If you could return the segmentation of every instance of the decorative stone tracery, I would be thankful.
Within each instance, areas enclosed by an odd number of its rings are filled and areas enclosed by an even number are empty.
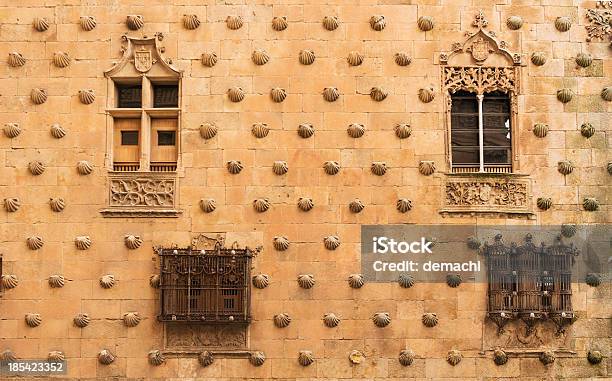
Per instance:
[[[587,42],[595,42],[599,41],[604,42],[606,39],[612,42],[612,25],[610,24],[612,19],[612,2],[608,1],[597,1],[596,5],[597,9],[587,9],[586,13],[586,17],[590,24],[585,26],[587,33]]]

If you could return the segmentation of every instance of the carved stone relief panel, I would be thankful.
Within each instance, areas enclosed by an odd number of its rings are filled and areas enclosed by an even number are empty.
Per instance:
[[[457,177],[453,176],[446,179],[444,188],[442,212],[491,212],[514,213],[530,213],[531,189],[529,179],[517,179],[494,176],[489,177],[475,176]]]
[[[176,324],[168,323],[166,325],[165,338],[166,350],[177,350],[198,352],[204,349],[238,350],[247,348],[247,326],[239,325],[216,325],[192,323],[182,323]]]

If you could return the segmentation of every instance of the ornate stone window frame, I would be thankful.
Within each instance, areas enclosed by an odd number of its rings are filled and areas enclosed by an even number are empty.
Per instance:
[[[165,48],[161,45],[164,35],[156,32],[152,37],[135,37],[123,35],[122,58],[103,74],[107,79],[106,130],[106,150],[105,165],[108,171],[109,181],[108,207],[100,211],[106,217],[177,217],[181,212],[178,208],[178,177],[185,173],[182,166],[181,143],[182,77],[184,72],[172,65],[172,61],[163,55]],[[168,117],[177,119],[177,130],[176,137],[177,155],[176,170],[168,172],[150,172],[151,117]],[[115,171],[113,163],[114,152],[114,119],[118,118],[141,118],[140,143],[141,147],[139,167],[138,171]],[[128,83],[137,81],[142,84],[142,99],[152,99],[151,83],[178,83],[178,108],[153,108],[151,104],[145,102],[137,109],[116,107],[116,83]]]

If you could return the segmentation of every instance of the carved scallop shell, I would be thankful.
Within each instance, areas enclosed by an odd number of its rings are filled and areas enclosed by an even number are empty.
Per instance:
[[[382,31],[386,26],[386,21],[384,16],[382,15],[372,15],[369,21],[371,28],[376,31]]]
[[[324,240],[324,244],[325,248],[329,250],[333,250],[337,249],[340,245],[340,238],[337,236],[325,236],[323,242]]]
[[[568,160],[563,160],[558,162],[558,170],[561,174],[566,175],[568,175],[573,172],[574,166],[572,162]]]
[[[297,132],[300,137],[305,139],[310,137],[314,135],[314,126],[311,124],[307,123],[303,123],[298,126],[298,128]]]
[[[290,242],[287,237],[283,236],[275,236],[273,239],[273,244],[274,248],[278,251],[284,251],[288,249],[290,245]]]
[[[129,234],[124,236],[124,243],[127,248],[131,250],[135,250],[139,248],[142,245],[143,241],[141,237],[137,235],[136,235]]]
[[[92,16],[81,16],[80,19],[80,23],[82,30],[86,31],[90,31],[94,29],[97,25],[97,23],[96,19]]]
[[[287,327],[290,323],[291,321],[291,317],[286,313],[280,313],[276,315],[273,318],[275,326],[279,328],[283,328]]]
[[[7,289],[12,289],[16,287],[19,283],[18,277],[16,275],[12,274],[5,274],[0,277],[1,283],[2,288]]]
[[[350,274],[348,278],[348,282],[351,288],[357,289],[361,288],[364,284],[365,283],[364,278],[362,274]]]
[[[509,29],[513,30],[517,30],[521,28],[523,24],[523,19],[519,16],[515,15],[511,15],[506,21],[506,24]]]
[[[546,136],[549,130],[549,126],[547,124],[541,123],[536,123],[534,126],[533,131],[534,135],[540,138],[542,138]]]
[[[141,321],[142,319],[139,314],[138,312],[128,312],[123,315],[123,319],[124,323],[127,327],[134,327],[138,325]]]
[[[283,102],[286,98],[287,97],[287,93],[285,89],[276,87],[278,88],[273,88],[270,93],[271,97],[274,102],[279,103]]]
[[[259,274],[252,277],[252,282],[253,286],[259,289],[263,289],[267,287],[269,284],[269,279],[270,279],[269,275],[265,274]]]
[[[11,138],[11,139],[16,137],[21,133],[21,129],[18,123],[6,123],[3,129],[3,131],[6,137]]]
[[[365,207],[365,205],[358,199],[356,199],[349,203],[349,210],[353,213],[360,213]]]
[[[36,160],[29,163],[28,168],[32,175],[36,176],[40,175],[44,172],[46,168],[43,162],[38,160]]]
[[[126,24],[130,30],[138,30],[144,26],[144,17],[141,15],[128,15],[126,18]]]
[[[275,161],[273,164],[272,168],[273,172],[277,175],[283,175],[287,173],[288,171],[288,165],[286,161]]]
[[[8,55],[8,62],[9,66],[14,67],[20,67],[24,65],[26,61],[22,54],[18,52],[10,52]]]
[[[304,65],[310,65],[314,62],[316,57],[314,51],[310,50],[300,50],[298,58],[300,63]]]
[[[590,286],[593,287],[598,287],[601,283],[601,277],[598,275],[600,274],[592,273],[588,273],[585,278],[585,283]]]
[[[379,327],[385,327],[390,324],[391,320],[390,316],[388,312],[377,312],[372,316],[372,320],[375,325]]]
[[[37,105],[38,105],[42,104],[46,102],[48,97],[47,92],[45,89],[38,88],[34,88],[31,92],[30,97],[33,103]]]
[[[360,351],[356,350],[352,350],[349,355],[349,361],[353,364],[359,364],[365,361],[365,355]]]
[[[414,277],[412,275],[406,274],[402,274],[398,277],[398,281],[399,285],[403,288],[411,288],[415,283]]]
[[[583,208],[587,211],[597,211],[599,208],[599,202],[596,198],[590,197],[586,197],[583,201]]]
[[[210,198],[206,199],[201,199],[200,202],[200,207],[202,211],[206,213],[210,213],[216,210],[216,202],[213,198]]]
[[[113,275],[109,274],[102,276],[99,281],[102,288],[108,289],[112,288],[115,284],[115,278]]]
[[[398,199],[396,203],[396,208],[399,212],[404,213],[409,212],[412,208],[412,201],[408,199],[402,198],[403,199]]]
[[[299,209],[306,212],[311,210],[314,206],[314,202],[313,202],[312,198],[306,197],[300,197],[297,204]]]
[[[545,197],[542,197],[538,198],[536,203],[538,208],[545,211],[546,210],[550,209],[550,208],[552,205],[552,199],[550,198]]]
[[[554,362],[556,358],[553,351],[547,350],[548,351],[544,351],[540,354],[539,359],[540,360],[542,364],[547,365],[554,363]]]
[[[78,327],[83,328],[89,325],[90,321],[88,314],[84,313],[79,313],[74,317],[73,321],[74,325]]]
[[[153,288],[160,288],[161,284],[161,279],[159,274],[154,274],[150,276],[149,281],[149,285]]]
[[[562,32],[566,32],[570,30],[572,23],[570,18],[565,16],[561,16],[563,17],[558,17],[555,21],[555,28],[560,31]]]
[[[203,65],[208,67],[212,67],[216,65],[218,61],[218,56],[213,52],[204,52],[201,56],[201,60]]]
[[[57,197],[59,198],[50,198],[49,203],[51,210],[55,212],[62,212],[65,207],[65,202],[63,198]]]
[[[266,123],[254,123],[252,127],[251,131],[253,135],[257,138],[263,138],[267,136],[269,132],[270,128],[268,127]]]
[[[78,91],[78,96],[81,103],[87,105],[92,104],[95,100],[95,93],[93,89],[83,89]]]
[[[347,57],[347,61],[350,66],[358,66],[362,64],[363,62],[364,57],[360,52],[356,51],[350,51]]]
[[[269,208],[270,207],[270,203],[268,199],[266,198],[260,198],[262,199],[257,199],[253,201],[253,206],[256,211],[260,213],[266,212]]]
[[[587,355],[587,359],[590,364],[595,365],[601,363],[603,359],[603,356],[601,352],[597,350],[589,350]]]
[[[340,165],[338,162],[334,161],[329,161],[325,162],[323,167],[324,167],[325,172],[329,175],[333,175],[337,174],[340,170]]]
[[[28,237],[26,241],[27,245],[30,250],[38,250],[42,248],[44,244],[43,238],[39,236],[30,236],[32,237]]]
[[[45,17],[37,17],[33,19],[33,26],[37,31],[42,32],[47,31],[50,25],[50,24],[47,18]]]
[[[243,20],[241,16],[228,16],[226,19],[226,25],[229,29],[233,30],[237,30],[241,28],[243,25]]]
[[[31,327],[35,327],[39,326],[42,322],[42,318],[40,314],[36,313],[27,313],[25,316],[25,321],[27,325]]]
[[[422,322],[425,326],[429,327],[433,327],[437,325],[438,323],[438,319],[436,314],[434,313],[424,313],[422,316]]]
[[[365,132],[365,128],[363,124],[353,123],[348,126],[347,131],[348,135],[353,138],[359,138],[363,136]]]
[[[602,98],[603,99],[607,101],[612,101],[612,86],[608,86],[608,87],[603,88],[600,94]]]
[[[335,87],[325,87],[323,91],[323,97],[326,101],[331,102],[333,102],[340,98],[340,93],[338,89]]]
[[[264,352],[258,351],[254,351],[256,352],[251,352],[249,355],[249,361],[252,365],[256,366],[260,366],[264,364],[266,358]]]
[[[238,160],[232,160],[227,162],[227,168],[230,174],[236,174],[240,173],[243,168],[243,164]]]
[[[276,31],[281,31],[285,30],[288,26],[287,16],[278,16],[273,18],[272,23],[272,28]]]
[[[88,175],[92,173],[93,171],[93,165],[87,161],[79,161],[77,164],[77,172],[81,175]]]
[[[561,234],[563,237],[570,238],[574,236],[576,234],[577,230],[577,226],[574,224],[562,224],[561,227]]]
[[[429,16],[422,16],[418,18],[417,24],[420,30],[425,31],[429,31],[433,29],[435,25],[435,23],[433,17]]]
[[[432,175],[435,171],[435,165],[434,161],[420,161],[419,166],[419,172],[423,175],[427,176]]]
[[[198,361],[202,367],[206,367],[211,365],[214,361],[214,356],[212,352],[208,351],[202,351],[198,356]]]
[[[91,238],[88,236],[77,236],[75,239],[75,245],[77,249],[82,250],[86,250],[90,248],[92,243]]]
[[[47,357],[48,361],[53,362],[61,362],[65,360],[65,356],[64,356],[63,352],[59,351],[50,351]]]
[[[4,207],[7,212],[12,213],[16,212],[20,207],[21,206],[20,201],[18,198],[5,198],[4,201]]]
[[[508,354],[507,356],[506,352],[501,349],[497,348],[499,349],[495,349],[493,354],[494,358],[494,363],[499,366],[499,365],[503,365],[507,363],[508,359]]]
[[[409,366],[413,363],[415,356],[414,352],[412,350],[408,349],[404,349],[400,351],[398,359],[400,364],[403,366]]]
[[[202,138],[207,140],[211,139],[216,136],[216,135],[218,131],[217,127],[212,123],[205,123],[201,124],[199,129],[200,135]]]
[[[577,65],[584,68],[589,67],[592,63],[593,59],[592,56],[586,53],[579,53],[576,57],[575,61]]]
[[[447,361],[450,365],[455,366],[460,363],[462,359],[462,355],[460,351],[454,349],[449,351],[447,357]]]
[[[384,162],[373,162],[370,168],[372,173],[378,176],[382,176],[386,173],[387,169],[386,163]]]
[[[301,288],[308,289],[312,288],[315,284],[315,280],[313,275],[311,274],[302,274],[298,275],[297,280],[298,283]]]
[[[105,365],[109,365],[110,364],[115,360],[115,357],[109,350],[105,349],[101,351],[100,351],[98,355],[98,360],[101,364]]]
[[[326,327],[333,328],[339,325],[340,321],[341,321],[339,317],[338,317],[333,313],[325,313],[323,317],[323,321]]]
[[[381,87],[372,87],[370,93],[370,97],[375,101],[379,102],[384,100],[388,96],[388,92],[384,89]]]
[[[307,366],[311,365],[314,361],[314,356],[312,352],[312,351],[305,350],[301,350],[298,356],[298,360],[299,364],[303,366]]]
[[[57,139],[61,139],[62,138],[66,135],[66,131],[60,124],[56,123],[53,123],[50,128],[50,132],[53,137]]]
[[[430,88],[423,88],[419,89],[418,93],[418,97],[422,103],[429,103],[433,101],[435,97],[435,93],[433,87],[428,87]]]
[[[402,66],[408,66],[411,62],[412,60],[407,53],[402,52],[398,52],[394,54],[394,59],[397,65]]]
[[[257,65],[263,65],[267,63],[269,61],[270,57],[268,53],[265,50],[261,49],[257,49],[252,52],[251,58],[253,62]]]
[[[240,87],[233,87],[227,90],[228,98],[233,102],[240,102],[245,98],[245,94],[244,90]]]
[[[563,103],[567,103],[571,101],[573,97],[574,94],[572,90],[568,88],[564,88],[557,91],[557,99]]]
[[[593,136],[595,134],[595,130],[594,126],[590,123],[586,122],[584,122],[581,126],[580,132],[581,130],[581,135],[585,137],[585,138],[589,138]]]
[[[446,282],[449,287],[455,288],[459,286],[462,282],[462,279],[460,274],[448,274],[446,277]]]
[[[1,352],[0,353],[0,360],[7,362],[13,362],[18,359],[17,358],[15,354],[12,350],[8,349]]]
[[[475,236],[469,236],[466,241],[467,247],[471,250],[478,250],[481,246],[482,244],[480,240]]]
[[[409,137],[411,135],[412,131],[410,124],[407,124],[403,123],[401,124],[397,124],[394,128],[394,129],[396,136],[400,139],[405,139]]]
[[[612,174],[612,162],[608,162],[607,167],[607,171],[611,176]]]
[[[162,351],[156,350],[151,350],[150,352],[149,350],[147,357],[148,357],[148,361],[151,365],[158,366],[164,363],[165,362],[165,358],[161,352]]]
[[[201,22],[196,14],[187,14],[183,15],[183,25],[186,29],[190,30],[194,30],[198,28],[200,26]]]
[[[65,284],[65,280],[64,276],[60,275],[51,275],[48,280],[49,286],[53,288],[62,288]]]
[[[534,65],[539,66],[541,66],[545,64],[547,60],[546,56],[544,53],[544,52],[539,51],[537,52],[532,53],[531,57],[531,61]]]
[[[71,62],[71,59],[67,52],[59,51],[54,53],[53,58],[53,62],[56,67],[60,68],[64,68],[69,66]]]
[[[339,20],[337,16],[325,16],[323,19],[322,23],[325,29],[329,31],[332,31],[338,28],[339,24]]]

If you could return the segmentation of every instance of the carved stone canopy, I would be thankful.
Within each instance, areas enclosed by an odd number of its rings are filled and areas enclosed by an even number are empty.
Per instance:
[[[484,65],[488,61],[494,61],[493,66],[506,66],[508,62],[512,65],[523,65],[523,58],[521,54],[511,52],[508,48],[508,44],[504,41],[497,38],[495,32],[486,30],[488,23],[484,15],[482,9],[476,16],[471,26],[477,27],[477,31],[473,32],[465,32],[466,38],[463,42],[456,42],[451,45],[450,51],[440,53],[440,64],[445,65],[449,65],[449,63],[454,56],[462,54],[470,55],[471,64]],[[506,64],[500,64],[499,59],[492,59],[492,56],[500,56]],[[465,62],[459,64],[465,67]]]
[[[157,33],[152,37],[146,37],[141,38],[124,35],[122,36],[123,44],[122,48],[123,56],[120,61],[114,64],[111,68],[104,72],[105,76],[110,77],[123,77],[127,78],[144,75],[151,77],[171,77],[180,78],[182,75],[182,71],[173,66],[171,60],[163,55],[165,49],[161,44],[163,37],[163,33]]]

